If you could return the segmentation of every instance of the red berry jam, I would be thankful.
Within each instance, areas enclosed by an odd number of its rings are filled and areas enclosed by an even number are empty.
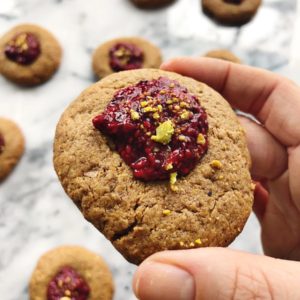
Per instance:
[[[161,76],[158,80],[142,81],[135,85],[124,88],[116,92],[104,112],[94,118],[93,123],[96,128],[111,138],[116,145],[116,149],[122,158],[133,170],[134,177],[145,181],[168,179],[171,175],[187,175],[207,151],[208,145],[207,137],[208,125],[206,113],[195,96],[189,93],[187,89],[176,81]]]
[[[19,64],[24,65],[28,65],[32,63],[37,59],[41,52],[40,48],[40,44],[37,38],[34,34],[25,32],[18,34],[11,40],[6,44],[4,51],[7,58]]]
[[[87,283],[73,268],[66,266],[60,270],[50,282],[48,286],[47,293],[47,300],[61,300],[61,298],[66,297],[66,299],[75,300],[87,300],[90,293],[90,289]]]
[[[130,43],[122,42],[123,43],[118,43],[113,46],[110,50],[109,52],[110,64],[111,69],[115,71],[115,72],[128,70],[137,69],[141,68],[143,63],[144,55],[143,51],[138,47],[135,45]]]
[[[242,3],[244,0],[222,0],[225,2],[231,4],[237,4],[237,5]]]
[[[0,132],[0,154],[3,152],[5,144],[4,138],[2,134]]]

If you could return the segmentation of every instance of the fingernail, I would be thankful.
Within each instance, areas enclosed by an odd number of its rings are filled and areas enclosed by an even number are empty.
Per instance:
[[[194,300],[195,292],[195,285],[193,277],[186,271],[175,266],[156,262],[149,262],[141,265],[135,277],[135,281],[134,290],[137,297],[141,300]]]

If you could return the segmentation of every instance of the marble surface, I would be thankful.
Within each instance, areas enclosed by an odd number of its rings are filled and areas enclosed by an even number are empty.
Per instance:
[[[241,29],[234,29],[218,27],[200,13],[199,0],[181,0],[175,5],[165,9],[148,12],[135,9],[127,0],[42,0],[0,0],[0,35],[14,25],[23,22],[34,22],[47,28],[55,34],[63,46],[64,56],[60,70],[47,84],[33,88],[20,88],[0,77],[0,115],[12,118],[20,124],[26,137],[26,153],[15,171],[0,187],[0,294],[2,300],[21,300],[28,299],[27,284],[39,256],[49,249],[59,245],[70,244],[82,245],[104,256],[114,275],[116,287],[115,299],[135,299],[131,290],[131,281],[135,266],[129,264],[94,227],[85,221],[77,209],[63,192],[52,166],[52,145],[55,126],[64,108],[85,88],[94,81],[90,66],[92,50],[100,43],[110,38],[127,35],[142,35],[160,46],[166,59],[178,55],[198,55],[212,48],[223,46],[233,49],[245,62],[280,72],[299,82],[299,44],[300,29],[293,31],[296,12],[296,0],[265,0],[262,8],[253,22]],[[252,215],[244,230],[231,247],[261,254],[259,239],[259,225]]]

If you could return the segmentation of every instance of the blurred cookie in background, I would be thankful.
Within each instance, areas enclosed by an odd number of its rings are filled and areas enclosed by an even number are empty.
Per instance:
[[[247,23],[254,17],[262,2],[262,0],[202,0],[202,8],[204,13],[208,16],[213,19],[218,23],[229,26],[241,26]]]
[[[170,4],[176,1],[177,0],[130,0],[132,3],[138,7],[143,8],[157,8],[165,6]]]
[[[219,59],[235,63],[241,64],[242,62],[237,56],[230,51],[225,49],[215,49],[217,50],[212,50],[208,52],[203,56],[211,58]]]
[[[39,260],[31,278],[29,288],[30,300],[92,300],[112,300],[114,289],[112,275],[108,267],[102,258],[98,255],[84,248],[77,246],[63,246],[52,250],[43,255]]]
[[[139,37],[125,37],[111,40],[99,46],[95,51],[93,55],[92,63],[93,71],[99,79],[116,72],[144,68],[158,68],[162,62],[161,52],[160,49],[148,41]]]
[[[20,129],[16,124],[16,123],[12,121],[5,118],[0,117],[0,181],[4,180],[12,171],[24,153],[25,143],[24,137]]]
[[[0,39],[0,73],[8,79],[18,84],[25,85],[35,85],[40,84],[48,80],[53,75],[60,65],[62,53],[61,47],[55,37],[47,30],[39,26],[31,24],[22,24],[13,28]]]

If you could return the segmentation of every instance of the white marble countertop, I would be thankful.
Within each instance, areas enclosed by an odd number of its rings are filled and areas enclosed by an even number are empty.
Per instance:
[[[95,228],[86,221],[62,190],[52,166],[52,145],[55,126],[64,108],[85,88],[93,82],[93,75],[91,71],[91,52],[100,43],[113,37],[131,35],[139,35],[149,39],[161,47],[165,58],[169,58],[178,55],[198,55],[212,48],[223,46],[231,48],[247,63],[265,67],[286,75],[299,82],[300,78],[299,65],[300,29],[292,31],[296,14],[296,0],[266,0],[256,19],[241,30],[219,28],[214,25],[201,14],[198,0],[181,0],[174,6],[160,10],[148,12],[135,9],[127,0],[0,0],[0,35],[16,24],[23,22],[31,22],[39,24],[47,28],[57,36],[65,50],[61,67],[56,75],[46,84],[33,88],[21,88],[0,77],[0,115],[13,119],[21,126],[26,137],[26,153],[14,172],[0,187],[0,294],[2,300],[21,300],[28,299],[27,286],[31,273],[40,255],[55,246],[67,244],[77,244],[82,245],[104,256],[114,274],[116,289],[114,300],[135,299],[131,290],[131,281],[135,266],[129,264]],[[259,228],[256,220],[252,215],[245,229],[235,242],[232,247],[258,253],[262,251],[259,242]],[[300,28],[299,20],[296,26]]]

